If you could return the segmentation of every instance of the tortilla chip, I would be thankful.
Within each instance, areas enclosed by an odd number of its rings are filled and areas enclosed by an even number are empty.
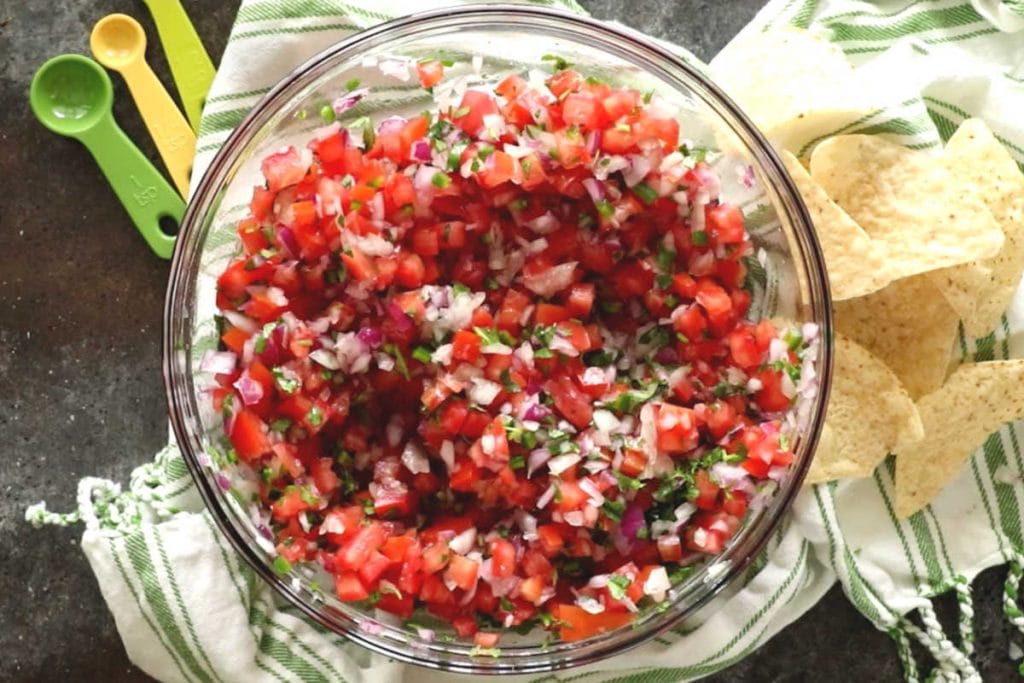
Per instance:
[[[994,257],[935,272],[930,275],[961,319],[966,332],[973,337],[982,337],[993,330],[1008,307],[1024,272],[1024,178],[1012,157],[980,119],[972,119],[963,122],[947,144],[944,155],[945,163],[965,193],[973,194],[986,205],[1003,231],[1005,238],[1004,246]]]
[[[716,80],[739,104],[772,142],[797,154],[810,142],[863,118],[878,108],[865,93],[869,92],[868,84],[859,82],[854,69],[837,46],[804,30],[792,28],[767,32],[731,43],[712,60],[710,68]]]
[[[890,452],[916,442],[924,437],[921,421],[914,403],[892,371],[869,351],[838,333],[835,337],[834,378],[828,405],[826,424],[830,432],[831,441],[819,446],[806,479],[806,483],[815,483],[832,479],[867,476]]]
[[[923,275],[893,282],[880,291],[859,299],[835,303],[835,329],[868,349],[891,368],[912,398],[916,399],[935,390],[943,384],[958,330],[958,316],[928,277]]]
[[[878,290],[889,282],[883,251],[871,241],[867,233],[827,196],[823,188],[814,181],[797,158],[784,149],[779,155],[802,196],[811,218],[825,257],[831,287],[832,299],[836,301],[862,296]]]
[[[960,366],[940,389],[920,399],[918,407],[926,435],[922,441],[900,448],[897,453],[895,483],[897,517],[906,517],[923,508],[950,482],[956,477],[971,454],[982,446],[987,436],[1005,423],[1024,417],[1024,359],[995,361]]]
[[[1003,245],[1003,233],[988,209],[975,195],[963,193],[957,180],[938,157],[919,151],[913,151],[875,136],[851,135],[832,138],[817,146],[811,158],[811,175],[840,206],[885,250],[888,267],[893,280],[994,256]]]

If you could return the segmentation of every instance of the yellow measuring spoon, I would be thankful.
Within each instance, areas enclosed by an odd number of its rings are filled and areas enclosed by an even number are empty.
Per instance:
[[[140,23],[125,14],[112,14],[103,18],[94,26],[90,39],[90,47],[95,58],[107,68],[120,72],[126,81],[138,108],[176,187],[183,196],[188,196],[189,175],[195,151],[196,138],[188,123],[145,60],[146,37]]]
[[[194,130],[198,133],[201,113],[209,89],[215,74],[214,66],[185,10],[179,0],[144,0],[154,20],[174,80],[186,114]]]

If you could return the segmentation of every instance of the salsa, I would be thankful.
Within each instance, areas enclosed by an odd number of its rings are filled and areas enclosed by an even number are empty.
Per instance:
[[[255,188],[247,217],[236,226],[242,249],[217,279],[223,350],[209,354],[201,367],[217,375],[211,401],[223,414],[232,458],[255,470],[282,572],[297,562],[315,562],[332,575],[339,600],[363,603],[408,619],[421,607],[482,648],[495,647],[503,630],[541,625],[568,642],[621,626],[645,610],[666,608],[670,587],[727,544],[758,497],[785,474],[794,457],[784,424],[794,400],[806,343],[800,331],[748,318],[745,260],[754,253],[740,208],[720,196],[720,179],[702,151],[683,141],[678,120],[659,99],[560,68],[547,77],[510,75],[492,88],[465,89],[458,101],[411,118],[329,123],[304,148],[284,147],[261,162],[265,183]],[[431,60],[415,67],[423,88],[436,87],[444,77],[444,65]],[[323,114],[332,120],[366,94],[355,84]]]

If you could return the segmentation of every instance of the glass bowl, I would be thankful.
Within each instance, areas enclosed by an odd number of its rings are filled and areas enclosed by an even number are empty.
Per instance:
[[[805,208],[776,154],[741,111],[695,66],[638,33],[579,16],[534,7],[483,5],[413,15],[366,30],[325,50],[287,76],[249,114],[226,141],[199,184],[182,223],[173,260],[165,311],[164,372],[173,431],[204,501],[224,534],[256,572],[290,602],[319,624],[383,655],[422,666],[461,672],[496,673],[540,672],[590,663],[647,641],[683,620],[694,620],[711,599],[743,584],[744,571],[763,548],[799,490],[821,429],[830,379],[830,304],[825,266]],[[254,185],[261,184],[260,159],[286,144],[301,146],[322,123],[319,113],[354,77],[375,93],[345,114],[346,120],[421,111],[429,99],[417,85],[383,73],[380,62],[444,55],[457,63],[448,73],[473,81],[481,56],[483,77],[494,82],[505,72],[551,68],[545,54],[562,56],[583,73],[657,94],[678,109],[684,135],[696,145],[714,148],[724,195],[742,206],[758,254],[748,262],[753,318],[771,317],[818,325],[823,334],[814,363],[819,380],[817,396],[800,397],[794,414],[799,424],[791,473],[747,520],[726,550],[672,589],[670,609],[640,616],[632,625],[572,643],[548,642],[545,632],[503,636],[499,654],[484,655],[466,643],[453,641],[441,626],[432,635],[382,612],[338,602],[326,574],[311,566],[280,567],[266,526],[268,515],[252,502],[254,474],[224,455],[222,422],[204,393],[213,383],[197,370],[200,357],[218,344],[214,302],[216,277],[236,250],[234,224],[246,209]]]

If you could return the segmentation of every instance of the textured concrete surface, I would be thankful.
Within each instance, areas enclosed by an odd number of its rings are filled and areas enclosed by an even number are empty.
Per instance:
[[[77,542],[79,529],[33,531],[21,520],[26,505],[45,498],[55,510],[71,507],[76,479],[89,474],[124,480],[131,468],[155,451],[166,437],[165,410],[159,370],[159,333],[167,266],[148,251],[83,148],[75,142],[54,137],[33,120],[26,102],[33,69],[61,51],[87,53],[87,37],[92,23],[109,12],[126,12],[140,18],[150,37],[149,60],[167,85],[171,80],[146,11],[140,0],[96,0],[85,3],[0,0],[0,177],[8,189],[0,197],[0,431],[0,611],[5,621],[0,633],[0,681],[149,681],[130,664]],[[871,627],[835,588],[819,605],[753,655],[713,681],[898,681],[901,672],[891,640]],[[619,21],[686,46],[707,59],[755,13],[760,1],[581,0],[597,17]],[[1011,680],[1015,672],[1007,657],[1010,629],[1001,616],[998,602],[1004,570],[985,572],[974,587],[978,598],[978,662],[987,681]],[[223,48],[237,2],[184,2],[215,59]],[[156,156],[119,76],[114,75],[117,120],[155,161]]]

